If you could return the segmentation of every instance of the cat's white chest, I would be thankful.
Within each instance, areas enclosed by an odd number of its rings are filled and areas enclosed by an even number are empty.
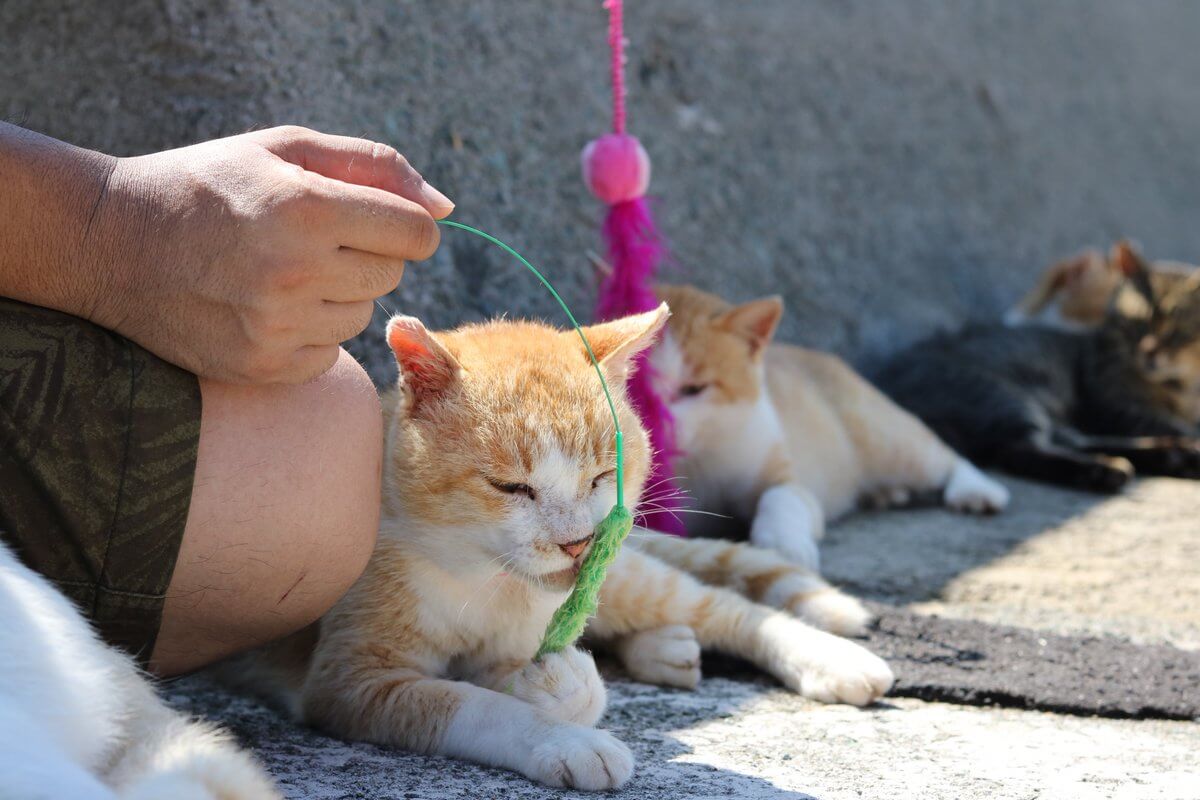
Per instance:
[[[415,587],[422,600],[423,629],[439,631],[454,639],[446,644],[456,653],[454,661],[467,671],[485,668],[499,661],[530,659],[535,654],[546,626],[564,597],[534,590],[516,576],[498,575],[475,582],[449,583],[441,581]]]
[[[689,420],[687,407],[679,409],[680,431],[686,433],[680,446],[685,452],[679,472],[688,476],[686,489],[694,499],[694,507],[705,511],[733,513],[744,517],[753,514],[753,501],[768,459],[777,454],[784,438],[778,415],[767,392],[763,391],[754,403],[706,407],[702,419]]]

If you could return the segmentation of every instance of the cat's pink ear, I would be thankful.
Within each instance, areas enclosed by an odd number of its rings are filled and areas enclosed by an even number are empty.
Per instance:
[[[396,357],[400,372],[402,388],[413,398],[414,405],[443,393],[451,387],[458,378],[460,366],[452,354],[435,339],[418,319],[408,316],[392,317],[387,326],[386,339]]]
[[[1110,261],[1122,275],[1128,278],[1132,278],[1141,273],[1149,273],[1150,267],[1129,240],[1121,240],[1113,246],[1110,256]]]
[[[778,296],[771,296],[746,303],[735,307],[718,316],[713,323],[716,327],[744,336],[750,344],[753,355],[758,355],[771,340],[780,321],[784,308],[782,299]]]
[[[1114,244],[1110,254],[1110,261],[1125,278],[1146,305],[1150,316],[1157,317],[1162,309],[1161,303],[1162,299],[1151,281],[1152,268],[1127,239]],[[1125,300],[1126,305],[1132,301]]]
[[[629,362],[635,355],[648,348],[654,343],[670,315],[667,303],[661,303],[656,309],[607,322],[585,327],[584,332],[595,356],[610,377],[623,380],[628,371]],[[578,338],[574,331],[570,331],[562,334]]]

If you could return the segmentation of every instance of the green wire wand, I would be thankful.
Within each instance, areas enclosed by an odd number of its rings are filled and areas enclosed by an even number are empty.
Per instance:
[[[611,393],[597,359],[581,327],[565,302],[544,275],[512,247],[487,233],[467,225],[449,220],[439,220],[439,224],[469,232],[503,248],[534,274],[560,305],[581,339],[599,379],[614,423],[616,460],[615,475],[617,490],[616,504],[594,530],[592,546],[581,565],[570,595],[554,613],[535,657],[538,661],[545,655],[561,651],[575,642],[583,633],[589,620],[597,610],[599,593],[609,567],[615,559],[624,540],[633,528],[633,514],[624,504],[624,468],[623,435]]]

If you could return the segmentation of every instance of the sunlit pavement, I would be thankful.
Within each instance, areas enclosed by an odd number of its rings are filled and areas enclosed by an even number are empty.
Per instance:
[[[825,570],[836,582],[894,607],[872,641],[881,652],[906,653],[894,663],[903,687],[923,679],[966,704],[895,697],[867,710],[819,705],[787,693],[765,678],[726,660],[712,659],[709,676],[695,693],[631,684],[610,667],[610,708],[604,724],[632,747],[639,762],[635,777],[621,795],[632,798],[705,797],[776,798],[1129,798],[1195,800],[1200,794],[1200,723],[1160,717],[1164,709],[1196,708],[1196,699],[1167,685],[1200,657],[1200,484],[1158,479],[1141,483],[1119,498],[1100,498],[1007,480],[1014,493],[1012,509],[996,518],[970,518],[936,509],[861,514],[833,528],[824,550]],[[519,776],[462,763],[346,744],[293,725],[259,705],[194,679],[169,686],[172,698],[187,708],[221,719],[258,752],[290,797],[527,798],[575,796],[533,785]],[[972,705],[989,697],[970,688],[983,683],[1034,709]],[[1140,701],[1151,719],[1088,717],[1089,702],[1104,714],[1138,709]],[[1065,695],[1079,700],[1068,715],[1035,710]],[[912,611],[950,619],[945,622],[904,616]],[[1056,653],[1054,663],[1040,661],[1039,646]]]

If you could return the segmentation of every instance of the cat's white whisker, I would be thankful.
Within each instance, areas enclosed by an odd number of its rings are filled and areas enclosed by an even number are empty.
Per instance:
[[[692,514],[708,516],[729,520],[733,520],[734,516],[695,509],[681,508],[672,508],[661,506],[650,506],[649,509],[663,513],[669,513],[673,515],[682,514]],[[646,509],[640,505],[637,511],[641,512]]]
[[[489,561],[488,566],[500,559],[503,558],[504,562],[485,580],[480,583],[471,593],[463,604],[459,611],[456,621],[461,622],[462,617],[467,608],[487,584],[495,582],[496,586],[493,591],[487,602],[489,603],[503,582],[495,580],[504,574],[512,565],[514,561],[514,556],[502,554]]]

